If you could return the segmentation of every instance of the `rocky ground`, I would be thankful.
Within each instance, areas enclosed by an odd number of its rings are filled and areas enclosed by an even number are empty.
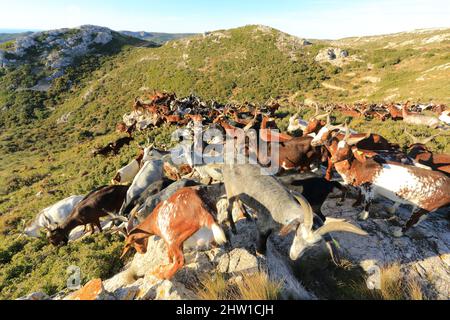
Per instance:
[[[293,264],[288,257],[288,251],[292,239],[292,235],[282,239],[276,235],[271,236],[266,257],[255,254],[256,227],[252,221],[240,220],[237,225],[238,234],[230,237],[230,241],[225,247],[213,248],[205,251],[185,250],[186,266],[170,281],[157,279],[152,273],[160,266],[168,264],[165,243],[157,237],[151,237],[146,255],[136,254],[122,271],[110,279],[94,279],[77,292],[63,292],[51,298],[42,293],[34,293],[22,299],[39,300],[43,299],[68,300],[146,300],[197,299],[198,284],[205,275],[215,278],[219,273],[231,281],[239,281],[243,276],[266,272],[272,280],[281,283],[281,299],[319,299],[323,298],[311,288],[306,288],[300,271],[305,268],[316,271],[307,277],[317,277],[316,272],[327,274],[330,263],[325,245],[321,244],[311,250],[298,261]],[[324,204],[323,211],[327,216],[346,219],[368,231],[369,236],[361,237],[345,233],[337,233],[333,235],[338,244],[343,258],[366,272],[365,278],[375,281],[380,269],[394,263],[400,264],[404,280],[413,279],[419,283],[425,298],[447,300],[450,296],[450,241],[448,213],[444,211],[432,215],[403,237],[398,238],[393,235],[395,228],[404,223],[408,217],[409,208],[400,208],[395,216],[388,214],[386,208],[389,204],[385,202],[376,203],[371,211],[371,217],[364,222],[357,219],[360,208],[352,208],[353,199],[347,199],[343,205],[338,205],[333,197]],[[315,279],[319,284],[322,279]]]

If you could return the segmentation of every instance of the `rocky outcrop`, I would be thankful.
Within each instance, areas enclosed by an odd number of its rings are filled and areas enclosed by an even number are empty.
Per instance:
[[[76,292],[69,295],[61,293],[52,299],[81,300],[188,300],[197,299],[196,289],[204,276],[211,277],[221,274],[232,283],[243,277],[263,272],[269,275],[270,279],[281,284],[281,298],[311,300],[319,298],[304,287],[296,269],[301,270],[302,266],[322,270],[329,256],[328,251],[324,243],[309,249],[301,259],[294,263],[287,257],[294,235],[282,238],[275,234],[270,236],[266,256],[260,256],[255,253],[256,229],[254,222],[241,219],[237,224],[238,235],[232,235],[227,246],[207,249],[203,251],[185,249],[186,266],[179,271],[171,281],[158,279],[155,274],[161,266],[169,264],[165,243],[157,237],[149,237],[147,254],[136,254],[121,272],[109,279],[103,281],[99,279],[93,280]],[[434,214],[400,238],[395,237],[395,230],[409,218],[409,208],[400,208],[396,215],[387,214],[388,203],[383,201],[375,203],[371,211],[371,217],[364,222],[357,219],[360,209],[352,207],[353,199],[346,200],[343,206],[338,206],[335,199],[329,199],[324,205],[322,210],[326,216],[344,219],[367,230],[369,235],[363,238],[346,233],[332,234],[340,249],[341,257],[359,266],[367,273],[367,277],[373,284],[377,283],[377,270],[395,263],[400,265],[404,280],[415,279],[420,286],[425,298],[446,300],[450,295],[450,242],[448,214],[445,210]],[[21,299],[30,300],[51,299],[42,293],[35,293]],[[219,222],[224,218],[224,211],[220,209]]]
[[[257,231],[254,221],[239,220],[237,224],[237,235],[230,235],[228,243],[224,246],[208,248],[204,250],[192,249],[185,246],[185,265],[171,281],[158,279],[155,275],[161,267],[169,264],[165,242],[157,237],[149,237],[147,254],[135,254],[122,271],[109,279],[91,281],[78,291],[69,295],[63,292],[52,299],[85,300],[176,300],[197,299],[197,289],[203,278],[221,275],[232,283],[247,275],[254,275],[262,272],[269,275],[270,279],[281,284],[281,299],[303,299],[310,300],[319,298],[311,287],[305,288],[302,283],[301,270],[306,268],[328,272],[324,268],[329,262],[329,253],[324,243],[308,249],[304,256],[294,263],[289,257],[289,250],[293,240],[293,234],[283,238],[276,234],[270,235],[266,255],[262,256],[256,254],[255,249]],[[341,258],[350,262],[366,272],[366,279],[376,288],[380,269],[397,263],[401,269],[402,282],[406,283],[412,278],[418,284],[425,298],[446,300],[450,295],[450,241],[448,209],[430,214],[427,220],[423,221],[399,239],[396,231],[409,219],[410,209],[402,206],[395,215],[388,213],[391,203],[380,200],[372,205],[370,218],[364,221],[358,219],[361,208],[352,207],[354,199],[348,199],[342,205],[338,205],[335,198],[330,197],[321,208],[326,217],[344,219],[368,232],[368,236],[362,237],[347,233],[334,233],[333,237],[340,249]],[[220,200],[217,204],[218,213],[217,220],[221,225],[226,218],[226,201]],[[36,293],[22,299],[29,300],[51,299],[44,294]],[[313,281],[320,283],[320,277]]]
[[[101,279],[94,279],[86,284],[86,285],[77,291],[64,298],[64,300],[84,300],[84,301],[88,300],[92,301],[97,300],[114,300],[115,298],[104,289],[103,283]]]
[[[74,300],[197,300],[196,290],[200,281],[207,275],[212,277],[218,274],[223,274],[232,282],[244,276],[265,272],[273,280],[282,284],[282,298],[315,299],[314,295],[306,291],[293,274],[289,266],[288,258],[273,243],[268,246],[268,253],[266,257],[256,255],[254,246],[256,230],[253,222],[245,221],[239,221],[237,225],[238,235],[233,236],[230,244],[225,247],[214,248],[204,251],[193,251],[185,250],[186,266],[179,271],[171,281],[158,279],[154,274],[160,267],[168,264],[166,248],[164,241],[156,237],[150,237],[148,245],[148,251],[144,255],[136,254],[123,271],[106,280],[96,279],[89,282],[79,290],[69,295],[58,294],[56,299]]]
[[[339,48],[328,48],[321,50],[318,54],[315,59],[315,61],[321,63],[328,62],[332,64],[337,66],[341,66],[355,59],[355,57],[350,57],[349,52],[346,50]]]
[[[50,300],[50,297],[46,294],[42,292],[36,292],[27,296],[17,299],[18,300],[35,301]]]
[[[93,51],[97,45],[103,45],[107,44],[113,40],[113,32],[107,28],[89,25],[85,25],[74,29],[62,29],[33,33],[17,39],[12,50],[0,51],[0,67],[4,68],[8,68],[27,63],[33,63],[44,68],[50,69],[52,73],[48,80],[56,79],[64,74],[64,69],[72,64],[75,58],[81,56],[85,55]]]
[[[399,238],[395,237],[395,231],[406,222],[410,215],[410,208],[406,207],[399,209],[395,215],[388,214],[385,207],[391,204],[382,201],[373,206],[371,210],[371,217],[365,221],[358,221],[356,217],[361,209],[352,208],[350,200],[346,201],[345,206],[339,207],[331,200],[326,202],[322,210],[327,216],[346,219],[354,224],[358,224],[370,234],[366,237],[356,237],[343,233],[335,234],[334,238],[338,241],[345,257],[354,263],[359,265],[370,274],[379,269],[395,263],[400,264],[405,279],[414,279],[418,280],[426,297],[430,299],[448,299],[450,295],[450,239],[448,213],[448,209],[442,209],[438,212],[430,214],[428,218],[412,229],[404,236]]]

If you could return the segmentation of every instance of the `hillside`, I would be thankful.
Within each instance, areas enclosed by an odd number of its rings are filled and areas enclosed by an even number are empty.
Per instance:
[[[347,49],[353,58],[348,61],[348,65],[342,66],[342,71],[326,82],[342,89],[340,95],[345,99],[372,101],[390,101],[394,100],[401,101],[407,99],[417,101],[428,102],[432,100],[447,103],[450,99],[450,81],[449,77],[450,59],[449,51],[450,47],[450,29],[425,29],[388,35],[357,38],[349,38],[327,43],[328,45]]]
[[[133,37],[138,38],[142,40],[154,42],[158,44],[163,44],[169,41],[189,37],[197,35],[193,33],[160,33],[156,32],[136,31],[120,31],[122,34]]]
[[[33,33],[31,32],[23,32],[21,33],[0,33],[0,44],[2,43],[11,41],[21,37],[27,36]]]
[[[108,183],[113,173],[135,156],[136,145],[147,141],[146,136],[138,136],[132,145],[123,149],[119,156],[106,159],[88,157],[94,145],[102,145],[116,138],[115,125],[130,108],[134,98],[155,90],[174,91],[180,97],[194,93],[206,100],[263,102],[272,97],[281,97],[300,102],[309,99],[321,102],[396,101],[410,100],[450,104],[448,66],[450,62],[448,29],[336,41],[303,40],[264,26],[247,26],[230,30],[223,30],[173,41],[157,46],[110,31],[101,30],[111,35],[110,41],[93,46],[63,65],[47,64],[54,58],[59,61],[60,46],[47,46],[48,32],[36,36],[38,44],[24,51],[24,55],[11,59],[21,46],[11,42],[0,51],[0,59],[7,68],[0,69],[0,298],[14,298],[41,288],[51,294],[65,286],[66,267],[74,263],[84,268],[83,281],[98,277],[111,277],[122,265],[119,259],[122,242],[112,235],[97,235],[56,251],[44,240],[17,239],[18,231],[43,208],[69,195],[86,193],[98,186]],[[354,121],[351,127],[369,129],[405,146],[409,141],[404,134],[402,125],[389,121],[385,123]],[[172,128],[163,127],[150,133],[157,143],[167,142]],[[434,150],[450,152],[449,138],[439,137],[432,145]],[[53,40],[57,41],[78,34],[79,29],[69,29]],[[429,135],[431,130],[415,127],[410,130],[417,134]],[[279,113],[296,112],[287,105]],[[280,125],[286,127],[286,119],[279,119]],[[328,48],[336,48],[330,56]],[[312,111],[304,110],[306,117]]]

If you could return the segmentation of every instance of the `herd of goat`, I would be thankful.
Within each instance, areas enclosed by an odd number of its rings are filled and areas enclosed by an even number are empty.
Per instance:
[[[236,138],[238,131],[256,130],[258,141],[277,144],[278,157],[271,157],[271,150],[264,154],[257,148],[246,145],[241,156],[255,155],[258,163],[218,163],[197,165],[192,161],[193,151],[189,147],[181,150],[183,161],[174,161],[172,150],[159,150],[152,145],[139,150],[137,157],[115,174],[110,185],[97,188],[85,196],[73,196],[43,210],[24,233],[29,236],[38,236],[41,229],[46,228],[49,242],[56,246],[63,245],[84,235],[88,226],[93,234],[96,229],[122,233],[126,238],[123,257],[133,248],[140,253],[146,253],[148,240],[152,234],[161,237],[167,245],[170,265],[161,267],[155,275],[168,280],[184,265],[183,248],[225,244],[236,230],[235,222],[242,218],[254,221],[258,229],[256,249],[258,253],[265,254],[267,238],[275,231],[281,236],[295,232],[290,251],[290,259],[299,259],[308,248],[324,240],[335,262],[340,259],[331,232],[348,232],[362,236],[367,234],[364,230],[348,222],[324,216],[320,208],[330,194],[339,190],[342,202],[349,192],[357,191],[357,200],[353,206],[363,206],[359,219],[368,219],[371,202],[379,196],[395,202],[389,210],[393,215],[400,204],[412,206],[412,215],[401,230],[396,230],[395,236],[401,236],[430,213],[450,205],[450,155],[433,153],[426,146],[435,136],[422,140],[409,134],[413,142],[406,153],[397,145],[391,143],[378,134],[353,132],[347,125],[332,125],[331,112],[338,111],[353,117],[375,117],[382,120],[389,118],[442,129],[443,135],[449,123],[450,111],[444,106],[398,106],[394,105],[326,106],[321,116],[319,107],[310,121],[301,120],[297,114],[290,118],[288,133],[265,129],[277,129],[274,118],[280,105],[273,100],[261,108],[251,104],[240,105],[221,105],[215,102],[206,103],[193,96],[181,99],[172,94],[156,93],[146,101],[136,99],[131,113],[126,115],[116,129],[129,135],[92,152],[94,156],[117,154],[123,146],[131,143],[134,132],[153,128],[166,123],[190,129],[198,126],[220,130],[224,138]],[[218,218],[221,208],[225,214],[231,233]],[[321,169],[322,164],[326,169],[324,178],[310,171]],[[437,117],[422,115],[423,108],[437,113]],[[274,173],[266,170],[269,162],[279,170]],[[332,180],[336,171],[344,182]]]

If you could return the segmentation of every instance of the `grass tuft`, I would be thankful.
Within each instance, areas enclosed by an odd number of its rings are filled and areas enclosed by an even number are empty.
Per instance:
[[[198,297],[202,300],[275,300],[279,298],[282,286],[279,282],[272,281],[266,273],[262,272],[250,275],[242,274],[236,277],[234,281],[226,280],[223,274],[216,274],[212,277],[206,277],[202,279],[197,291]]]

